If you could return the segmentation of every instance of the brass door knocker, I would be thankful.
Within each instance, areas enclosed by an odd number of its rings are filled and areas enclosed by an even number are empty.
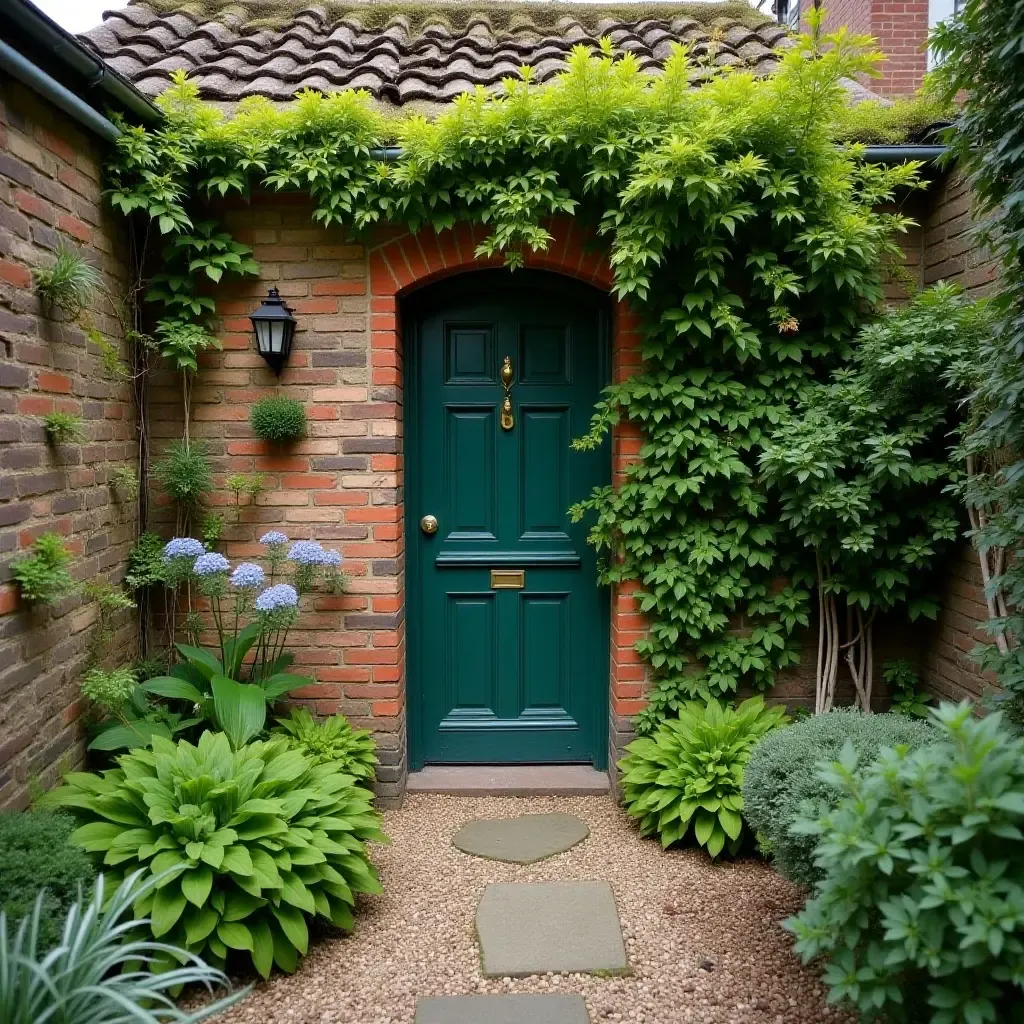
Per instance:
[[[514,419],[510,397],[513,378],[513,370],[510,357],[506,355],[501,370],[501,382],[505,390],[505,396],[502,404],[500,421],[502,429],[508,431],[514,428]]]

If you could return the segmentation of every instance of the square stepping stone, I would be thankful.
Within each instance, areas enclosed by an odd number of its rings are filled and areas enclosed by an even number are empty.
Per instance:
[[[531,864],[569,849],[590,836],[587,824],[576,816],[564,813],[537,813],[522,815],[516,818],[471,820],[461,827],[453,838],[453,844],[464,852],[478,857],[512,863]]]
[[[628,966],[613,893],[608,883],[600,880],[538,883],[492,883],[487,885],[476,912],[476,929],[481,944],[483,976],[521,976],[543,973],[586,973],[599,972],[626,973]]]
[[[559,995],[522,994],[518,995],[480,995],[422,999],[417,1003],[414,1024],[589,1024],[589,1016],[582,996]]]

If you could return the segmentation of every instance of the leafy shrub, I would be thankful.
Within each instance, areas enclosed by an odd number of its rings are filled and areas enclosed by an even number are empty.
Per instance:
[[[254,433],[265,441],[276,443],[299,440],[305,436],[307,425],[305,410],[299,401],[281,396],[272,396],[260,400],[253,405],[250,414],[250,420]]]
[[[81,685],[81,691],[83,695],[98,705],[108,714],[118,711],[132,699],[136,685],[136,677],[133,669],[127,666],[111,669],[93,668],[87,672]]]
[[[665,848],[686,838],[692,825],[694,838],[714,858],[726,847],[731,855],[739,850],[743,828],[741,788],[745,766],[756,741],[785,720],[784,707],[766,708],[761,697],[752,697],[736,707],[722,705],[712,698],[706,705],[690,701],[680,709],[679,718],[664,720],[652,736],[639,739],[626,746],[626,757],[619,762],[623,777],[624,800],[629,815],[641,818],[641,834],[658,833]]]
[[[196,958],[168,945],[145,940],[139,935],[149,921],[131,919],[131,906],[147,896],[147,887],[140,886],[138,877],[129,878],[108,898],[103,876],[98,877],[91,900],[77,899],[71,906],[56,949],[48,954],[49,944],[44,940],[45,900],[41,893],[31,914],[18,927],[0,910],[0,1019],[6,1024],[159,1024],[166,1022],[191,1024],[213,1016],[247,995],[248,988],[228,995],[192,1013],[179,1009],[170,995],[185,985],[202,985],[209,991],[228,984],[226,976]],[[150,959],[171,968],[158,973],[138,968]]]
[[[132,590],[141,590],[151,586],[167,582],[167,566],[163,557],[165,542],[157,533],[147,531],[139,535],[129,555],[127,571],[125,577],[125,585]]]
[[[210,350],[222,350],[222,342],[199,324],[178,319],[164,319],[158,322],[156,329],[157,346],[162,356],[168,360],[177,371],[185,374],[198,372],[200,354]]]
[[[140,491],[140,482],[135,467],[121,466],[113,471],[109,479],[110,486],[126,501],[134,502],[138,498]]]
[[[0,812],[0,908],[14,925],[31,913],[39,897],[37,942],[40,950],[47,950],[57,943],[69,908],[79,895],[79,889],[90,886],[96,874],[89,857],[69,840],[76,824],[70,815],[48,811]]]
[[[43,423],[47,438],[54,445],[75,441],[80,441],[84,439],[84,423],[80,416],[70,413],[56,411],[43,416]]]
[[[153,892],[136,901],[136,912],[150,916],[153,935],[223,966],[231,950],[247,951],[260,975],[268,977],[274,963],[290,973],[308,945],[307,917],[322,916],[338,927],[352,928],[355,892],[380,892],[380,886],[364,845],[367,840],[384,841],[369,793],[333,762],[314,766],[283,739],[252,743],[233,752],[225,735],[206,732],[196,745],[156,737],[151,750],[135,750],[119,758],[119,767],[99,774],[69,774],[66,785],[46,796],[48,802],[69,808],[85,822],[72,837],[117,879],[140,868],[160,877]]]
[[[74,320],[88,304],[101,282],[99,271],[68,243],[62,240],[56,249],[54,262],[48,266],[36,266],[32,270],[37,292],[45,305],[60,311],[70,320]]]
[[[841,803],[819,819],[802,818],[797,827],[819,840],[815,860],[824,878],[803,911],[785,924],[797,937],[796,949],[805,962],[827,955],[826,979],[832,1001],[849,1001],[866,1020],[883,1017],[891,1024],[913,1021],[941,1024],[1021,1021],[1024,995],[1024,739],[1013,737],[998,714],[979,721],[966,701],[959,706],[944,703],[933,717],[942,739],[912,752],[888,749],[874,763],[860,766],[853,743],[845,744],[839,762],[825,773],[827,783],[843,793]]]
[[[776,869],[785,877],[799,884],[810,886],[821,876],[814,863],[815,837],[791,832],[791,828],[805,800],[818,801],[834,806],[842,792],[819,776],[819,764],[835,760],[847,742],[864,760],[872,760],[886,747],[916,749],[937,739],[935,731],[930,725],[895,714],[866,714],[854,708],[845,708],[809,718],[768,734],[755,746],[746,769],[743,782],[744,814],[764,850],[772,855]]]
[[[155,461],[152,468],[153,476],[164,490],[183,510],[193,511],[199,507],[212,488],[212,473],[206,445],[202,442],[179,440],[169,444],[160,458]]]
[[[68,569],[71,556],[61,535],[49,531],[36,539],[29,554],[11,565],[12,576],[19,587],[23,600],[31,604],[53,604],[74,591],[76,585]]]
[[[896,659],[885,664],[883,668],[882,678],[891,691],[891,710],[900,714],[922,719],[930,717],[930,695],[921,689],[919,674],[914,665],[908,661],[901,659]]]
[[[337,714],[320,721],[314,720],[309,711],[303,708],[293,709],[289,716],[278,720],[279,732],[288,737],[289,745],[298,750],[314,764],[336,761],[340,763],[343,771],[365,784],[372,785],[375,777],[374,767],[377,763],[375,743],[369,730],[353,728],[344,715]]]

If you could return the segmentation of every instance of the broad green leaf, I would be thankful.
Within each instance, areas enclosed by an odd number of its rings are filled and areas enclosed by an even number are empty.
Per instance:
[[[202,866],[186,872],[181,876],[181,889],[186,899],[197,906],[203,906],[209,896],[213,880],[213,874],[209,866]]]
[[[263,690],[257,685],[239,683],[224,676],[216,675],[210,680],[214,698],[214,708],[218,723],[234,749],[238,750],[263,730],[266,719],[266,700]]]

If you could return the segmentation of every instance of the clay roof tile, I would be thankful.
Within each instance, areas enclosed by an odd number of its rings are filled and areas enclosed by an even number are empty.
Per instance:
[[[279,102],[308,87],[326,92],[365,87],[377,98],[398,104],[421,99],[441,104],[478,87],[497,90],[503,77],[516,74],[523,63],[534,67],[536,80],[547,80],[561,71],[571,47],[582,44],[594,50],[605,35],[619,54],[632,52],[643,70],[657,74],[677,41],[691,44],[695,57],[710,54],[712,63],[748,68],[762,75],[778,65],[774,50],[788,45],[786,30],[735,3],[686,6],[686,15],[661,2],[606,7],[499,0],[468,1],[440,0],[432,11],[425,2],[401,8],[396,2],[276,0],[276,7],[241,0],[131,0],[128,8],[104,14],[104,23],[81,38],[150,96],[166,88],[170,69],[185,68],[206,98],[229,102],[258,94]],[[690,77],[697,84],[711,74],[707,67],[695,67]]]

